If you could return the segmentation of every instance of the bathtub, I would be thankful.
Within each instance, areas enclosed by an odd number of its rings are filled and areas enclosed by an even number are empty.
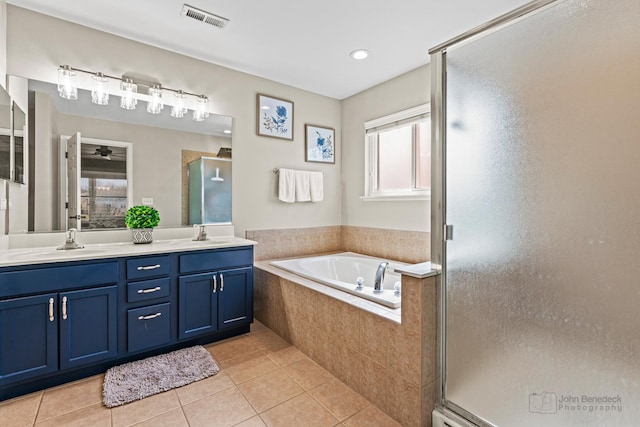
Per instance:
[[[358,296],[392,308],[400,307],[401,300],[400,295],[396,295],[394,288],[395,283],[401,281],[401,274],[393,272],[396,267],[408,265],[404,263],[371,257],[349,252],[336,254],[277,261],[272,261],[270,264],[276,267],[329,286]],[[383,291],[379,293],[374,292],[373,285],[378,265],[384,261],[389,262],[383,285]],[[364,279],[363,288],[357,290],[356,286],[358,276]]]

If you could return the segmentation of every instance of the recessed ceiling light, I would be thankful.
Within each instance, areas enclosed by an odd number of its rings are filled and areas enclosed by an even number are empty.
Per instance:
[[[350,55],[353,59],[360,60],[364,59],[368,57],[369,53],[367,50],[363,49],[356,49],[350,53]]]
[[[233,131],[226,129],[228,130],[224,130],[223,133],[227,134],[231,134],[232,132]]]

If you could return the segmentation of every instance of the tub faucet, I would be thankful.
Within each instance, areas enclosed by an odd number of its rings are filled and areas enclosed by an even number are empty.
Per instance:
[[[194,237],[193,241],[205,241],[209,239],[207,239],[206,226],[203,224],[196,224],[195,223],[194,228],[198,229],[198,234]]]
[[[378,292],[378,293],[383,291],[383,284],[385,273],[389,263],[387,262],[381,262],[379,265],[375,275],[374,286],[374,292]]]
[[[57,247],[58,250],[62,250],[79,249],[84,248],[84,246],[77,243],[76,238],[77,229],[73,228],[70,228],[66,233],[66,240],[64,244],[64,245]]]

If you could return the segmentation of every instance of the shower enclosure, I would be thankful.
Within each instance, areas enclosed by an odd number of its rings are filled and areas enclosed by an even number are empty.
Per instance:
[[[439,314],[439,385],[436,399],[440,411],[482,425],[509,426],[634,426],[640,421],[640,179],[640,0],[545,0],[532,3],[431,50],[434,174],[432,209],[432,263],[441,266]]]
[[[230,158],[202,157],[188,164],[188,212],[189,224],[231,223],[232,217],[231,213],[232,167],[232,162]]]

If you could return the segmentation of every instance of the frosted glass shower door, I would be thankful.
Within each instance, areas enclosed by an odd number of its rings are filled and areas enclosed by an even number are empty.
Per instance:
[[[640,426],[640,0],[569,0],[557,2],[498,30],[446,49],[446,123],[445,168],[446,223],[453,226],[453,240],[446,242],[444,272],[446,319],[443,404],[456,411],[496,426]]]
[[[231,223],[232,217],[231,210],[232,164],[231,160],[223,159],[215,159],[203,158],[203,187],[204,195],[203,199],[204,207],[204,223]]]

